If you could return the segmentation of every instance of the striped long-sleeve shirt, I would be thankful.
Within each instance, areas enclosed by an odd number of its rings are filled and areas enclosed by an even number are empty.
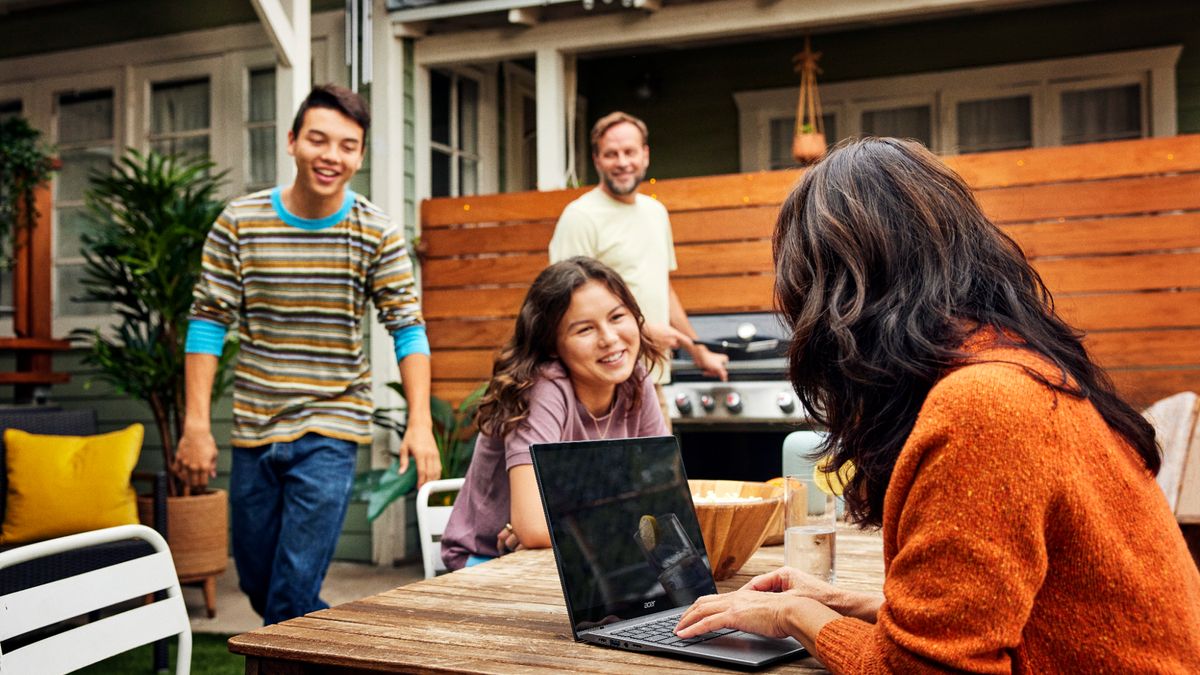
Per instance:
[[[191,319],[224,327],[237,326],[241,346],[235,372],[233,446],[250,447],[292,440],[310,432],[357,442],[369,442],[372,407],[369,364],[363,352],[363,322],[368,300],[374,301],[381,323],[391,332],[423,323],[411,265],[402,231],[376,206],[348,190],[343,207],[334,215],[317,220],[302,219],[285,211],[276,188],[234,200],[214,223],[204,246],[202,278],[195,288]]]

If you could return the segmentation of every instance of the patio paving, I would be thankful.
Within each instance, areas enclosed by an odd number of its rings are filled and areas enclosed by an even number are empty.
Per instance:
[[[191,618],[191,628],[194,633],[239,634],[261,626],[261,619],[252,609],[246,596],[238,589],[236,569],[231,558],[227,568],[217,579],[217,617],[210,619],[206,617],[202,589],[198,586],[184,586],[183,596]],[[395,567],[383,567],[359,563],[334,561],[322,587],[322,598],[332,606],[357,599],[423,579],[422,565],[420,559]]]

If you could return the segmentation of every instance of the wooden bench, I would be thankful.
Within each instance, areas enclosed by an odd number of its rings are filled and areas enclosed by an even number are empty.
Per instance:
[[[946,157],[945,161],[973,186],[986,213],[1016,239],[1052,291],[1062,316],[1087,333],[1086,346],[1136,406],[1144,406],[1175,391],[1200,390],[1200,135]],[[489,377],[494,350],[505,340],[529,283],[548,262],[546,249],[560,210],[584,189],[427,200],[421,205],[424,307],[433,353],[434,393],[455,402]],[[662,201],[671,213],[679,268],[671,280],[689,314],[770,310],[773,279],[770,240],[778,207],[802,173],[779,171],[645,182],[641,190]]]

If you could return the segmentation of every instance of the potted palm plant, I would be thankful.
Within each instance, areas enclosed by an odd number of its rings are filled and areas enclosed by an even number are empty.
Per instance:
[[[83,363],[96,368],[96,378],[150,407],[161,442],[163,467],[170,468],[182,429],[184,408],[184,341],[193,288],[200,274],[200,257],[208,230],[225,205],[216,195],[223,176],[207,158],[178,158],[130,150],[106,171],[92,174],[86,199],[91,228],[82,237],[85,263],[82,300],[108,303],[118,320],[111,327],[76,331],[73,337],[89,344]],[[224,569],[227,559],[227,499],[224,490],[210,490],[190,495],[187,485],[172,474],[168,510],[168,537],[181,581],[207,580]],[[218,398],[232,381],[229,368],[236,346],[231,341],[222,356],[213,395]],[[148,500],[141,517],[147,521],[150,512]]]
[[[439,451],[443,478],[464,477],[473,454],[476,432],[473,421],[481,397],[486,390],[486,382],[475,390],[456,406],[436,396],[430,396],[431,414],[435,441]],[[374,521],[394,501],[413,493],[416,482],[415,463],[410,462],[407,473],[399,474],[399,459],[394,456],[387,469],[374,469],[361,473],[356,477],[353,490],[356,499],[368,501],[367,513],[368,521]],[[406,429],[406,423],[396,415],[403,412],[403,408],[379,408],[374,411],[373,418],[376,425],[392,430],[401,439]],[[390,382],[387,386],[404,398],[404,390],[400,382]],[[446,493],[447,505],[453,495]]]

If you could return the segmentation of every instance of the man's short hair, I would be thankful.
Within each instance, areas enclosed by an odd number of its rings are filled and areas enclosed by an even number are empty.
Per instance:
[[[622,123],[629,123],[635,126],[641,133],[644,145],[648,145],[648,129],[645,123],[638,118],[620,111],[615,111],[600,118],[593,127],[590,138],[592,155],[598,154],[599,142],[602,136],[612,127]]]
[[[370,125],[370,117],[369,106],[362,96],[346,88],[331,83],[315,86],[300,105],[293,121],[291,130],[293,138],[299,135],[307,111],[314,108],[325,108],[335,110],[352,119],[362,128],[364,144]]]

